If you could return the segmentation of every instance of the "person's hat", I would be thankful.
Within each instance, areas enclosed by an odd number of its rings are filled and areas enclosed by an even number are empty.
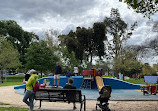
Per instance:
[[[27,74],[30,74],[36,72],[36,70],[32,69],[28,71]]]

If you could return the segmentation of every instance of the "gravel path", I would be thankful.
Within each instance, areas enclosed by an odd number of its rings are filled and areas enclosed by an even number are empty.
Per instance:
[[[158,101],[109,101],[109,108],[110,106],[111,111],[158,111]],[[15,94],[14,86],[6,86],[4,87],[0,87],[0,93],[1,97],[0,98],[0,102],[11,104],[8,106],[23,107],[28,107],[22,101],[23,97],[24,96],[16,93]],[[65,103],[57,102],[42,102],[42,108],[40,109],[38,109],[39,101],[37,101],[35,105],[35,110],[38,111],[73,111],[72,108],[72,107],[74,105]],[[87,100],[86,103],[86,111],[95,111],[96,100]],[[81,105],[77,104],[77,110],[75,111],[78,111],[80,106]]]

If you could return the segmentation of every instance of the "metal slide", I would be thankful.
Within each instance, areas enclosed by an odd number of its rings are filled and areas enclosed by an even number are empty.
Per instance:
[[[100,91],[104,85],[104,83],[102,77],[98,76],[96,76],[96,82],[98,90]]]

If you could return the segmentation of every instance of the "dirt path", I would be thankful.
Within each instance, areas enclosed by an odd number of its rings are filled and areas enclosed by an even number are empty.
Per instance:
[[[112,111],[158,111],[158,101],[109,101],[109,106]],[[24,95],[17,94],[15,93],[14,86],[8,86],[4,87],[0,87],[0,93],[1,97],[0,98],[0,102],[11,104],[9,106],[26,107],[28,107],[22,102],[23,96]],[[72,111],[72,106],[74,105],[70,104],[57,102],[42,102],[42,109],[40,111]],[[95,111],[96,100],[87,100],[86,103],[86,111]],[[35,105],[35,109],[38,110],[39,101],[37,101]],[[77,105],[78,110],[80,106],[79,104],[78,104]]]

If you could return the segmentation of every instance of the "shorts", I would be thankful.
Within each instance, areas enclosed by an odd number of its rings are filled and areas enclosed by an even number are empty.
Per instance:
[[[60,79],[60,74],[56,74],[55,76],[54,74],[54,79]]]

